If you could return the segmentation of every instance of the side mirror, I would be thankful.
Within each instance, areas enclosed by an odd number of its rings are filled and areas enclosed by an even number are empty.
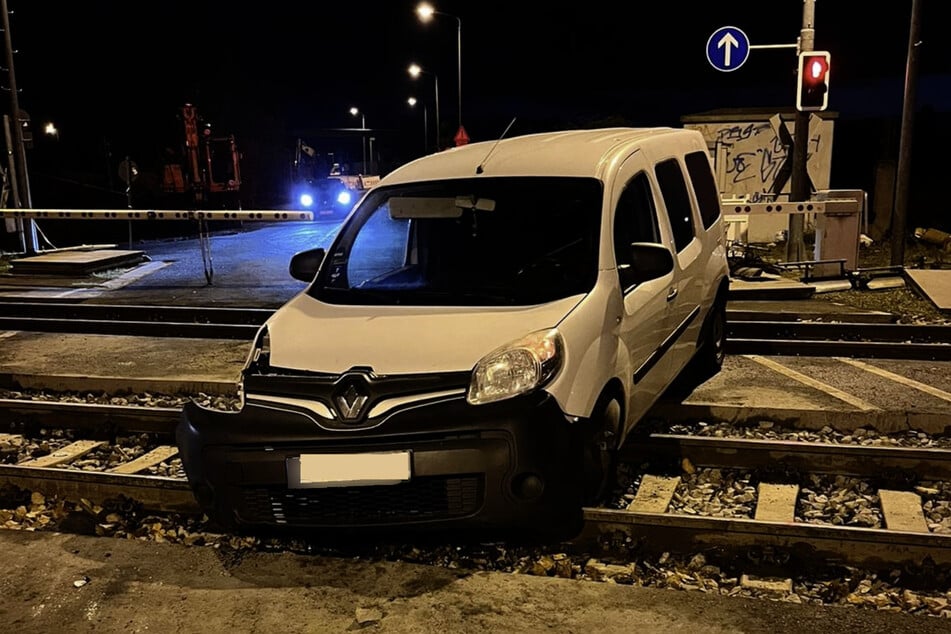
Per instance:
[[[322,247],[309,250],[297,253],[291,258],[289,266],[289,273],[295,279],[309,283],[313,280],[325,256],[325,251]]]
[[[630,274],[633,283],[638,284],[659,278],[670,273],[674,270],[674,260],[670,249],[660,244],[635,242],[631,244],[632,264]]]

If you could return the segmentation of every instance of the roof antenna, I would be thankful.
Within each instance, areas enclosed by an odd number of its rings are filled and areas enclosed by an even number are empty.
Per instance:
[[[489,157],[496,148],[498,144],[505,136],[516,120],[515,116],[505,129],[502,134],[493,145],[480,164],[476,167],[476,174],[482,174],[484,170],[484,165],[487,161]]]

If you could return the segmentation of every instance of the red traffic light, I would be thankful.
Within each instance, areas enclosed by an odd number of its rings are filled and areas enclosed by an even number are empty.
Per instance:
[[[828,97],[830,66],[830,53],[826,51],[811,51],[800,53],[798,71],[797,109],[801,111],[818,111],[827,109]]]
[[[816,83],[823,82],[828,68],[828,62],[824,56],[811,55],[806,57],[805,66],[806,75],[805,80],[811,83]]]

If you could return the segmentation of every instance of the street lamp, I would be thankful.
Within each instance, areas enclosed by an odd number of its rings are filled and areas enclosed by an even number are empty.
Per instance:
[[[459,129],[463,130],[462,115],[462,86],[461,63],[461,18],[435,10],[433,6],[426,2],[422,2],[417,7],[416,12],[422,22],[428,22],[432,20],[433,16],[440,15],[447,17],[454,18],[457,23],[457,69],[458,91],[458,115]]]
[[[439,100],[438,77],[435,73],[432,73],[423,69],[417,64],[414,63],[409,66],[408,71],[411,77],[417,78],[422,74],[432,74],[434,81],[435,104],[436,148],[438,152],[440,148],[440,119]]]
[[[424,150],[423,154],[428,154],[428,110],[425,104],[423,104],[423,117],[424,139]],[[415,107],[418,102],[416,98],[411,96],[406,100],[410,107]]]
[[[362,161],[363,167],[362,172],[365,176],[367,172],[366,151],[366,138],[365,133],[366,129],[365,118],[365,114],[361,113],[359,109],[355,107],[351,107],[349,112],[352,116],[361,116],[361,127],[362,149]]]

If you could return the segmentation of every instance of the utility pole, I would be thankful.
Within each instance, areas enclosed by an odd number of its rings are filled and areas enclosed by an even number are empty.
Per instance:
[[[791,202],[809,200],[811,193],[807,169],[807,156],[809,140],[809,122],[811,114],[797,109],[795,116],[790,198]],[[804,232],[804,215],[799,213],[789,215],[789,229],[786,248],[786,260],[792,262],[805,261]],[[814,26],[815,0],[804,0],[802,24],[799,40],[799,54],[814,50],[815,34]]]
[[[6,51],[6,59],[10,96],[13,140],[14,146],[14,162],[18,165],[17,173],[10,176],[19,179],[20,202],[21,208],[32,208],[26,156],[15,75],[12,42],[10,31],[9,15],[7,0],[0,0],[0,8]],[[35,223],[32,219],[23,219],[21,242],[27,255],[38,253],[38,239]]]
[[[915,113],[918,59],[920,19],[920,0],[912,0],[911,16],[906,63],[906,71],[897,176],[891,234],[891,250],[890,265],[895,266],[904,266],[905,237],[910,178],[911,153]]]

